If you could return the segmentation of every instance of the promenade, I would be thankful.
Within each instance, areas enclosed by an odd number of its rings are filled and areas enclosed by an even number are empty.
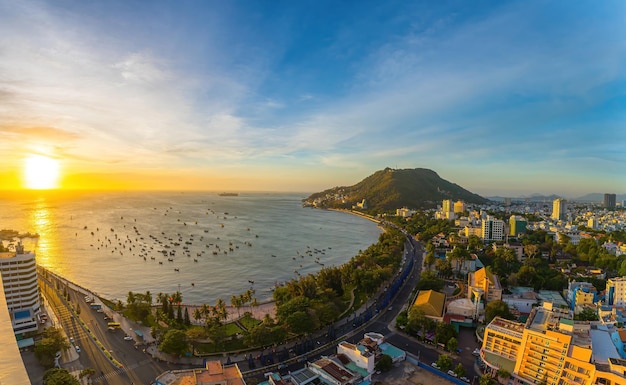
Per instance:
[[[315,357],[333,347],[339,342],[359,335],[366,331],[368,326],[382,315],[389,316],[385,311],[412,272],[414,266],[420,263],[414,263],[416,257],[414,248],[408,239],[405,244],[405,249],[402,268],[398,274],[358,309],[330,325],[307,336],[288,341],[281,345],[260,347],[234,352],[221,352],[205,357],[176,357],[159,351],[156,340],[152,337],[150,327],[133,322],[104,304],[102,305],[106,314],[112,316],[112,321],[120,323],[121,328],[125,333],[134,337],[136,341],[135,347],[149,355],[156,360],[168,362],[183,367],[203,366],[206,359],[214,360],[219,359],[224,363],[238,363],[244,375],[249,376],[277,369],[278,365],[284,365],[295,364]],[[275,318],[276,308],[272,301],[254,306],[248,306],[237,309],[229,305],[227,322],[234,321],[247,311],[251,312],[256,319],[263,319],[266,313]],[[69,287],[85,296],[96,296],[98,295],[81,286],[57,276],[67,283]],[[252,359],[273,354],[275,358],[271,364]],[[187,305],[190,316],[197,306]],[[191,320],[195,323],[202,324],[202,320]],[[298,346],[307,346],[300,352]]]

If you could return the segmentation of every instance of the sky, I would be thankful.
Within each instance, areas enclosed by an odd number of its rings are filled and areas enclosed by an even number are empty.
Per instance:
[[[433,169],[443,178],[484,196],[515,196],[542,193],[573,197],[593,192],[626,194],[626,2],[620,1],[248,1],[68,1],[0,1],[0,188],[12,189],[20,185],[26,157],[36,153],[58,161],[62,188],[315,192],[336,186],[352,185],[384,167]]]

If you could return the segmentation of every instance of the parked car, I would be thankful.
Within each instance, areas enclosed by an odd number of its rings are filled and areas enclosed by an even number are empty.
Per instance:
[[[480,354],[480,350],[481,349],[477,348],[472,352],[472,355],[477,356],[481,355]]]
[[[454,377],[458,377],[458,376],[453,370],[449,370],[448,369],[447,374]]]
[[[469,378],[468,378],[464,376],[463,376],[459,378],[461,379],[461,380],[467,383],[471,383],[470,382]]]
[[[72,337],[69,338],[70,344],[73,344],[74,342],[74,338]]]
[[[133,339],[133,337],[129,335],[126,335],[124,338],[124,340],[128,341],[132,341]]]
[[[434,362],[430,365],[434,368],[437,369],[439,369],[438,364],[437,366],[436,362]]]

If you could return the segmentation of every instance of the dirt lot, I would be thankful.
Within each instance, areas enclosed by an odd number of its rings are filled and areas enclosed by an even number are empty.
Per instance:
[[[414,385],[449,385],[454,383],[433,374],[408,362],[404,361],[395,365],[389,372],[373,376],[372,383],[374,384],[389,385],[403,385],[407,384]]]

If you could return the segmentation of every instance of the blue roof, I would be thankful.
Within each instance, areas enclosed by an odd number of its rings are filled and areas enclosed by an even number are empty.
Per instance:
[[[143,337],[143,332],[139,330],[135,329],[134,331],[136,335],[140,336],[138,337]]]
[[[382,350],[384,354],[388,355],[393,359],[404,356],[405,354],[406,353],[402,350],[386,342],[379,345],[380,349]]]

